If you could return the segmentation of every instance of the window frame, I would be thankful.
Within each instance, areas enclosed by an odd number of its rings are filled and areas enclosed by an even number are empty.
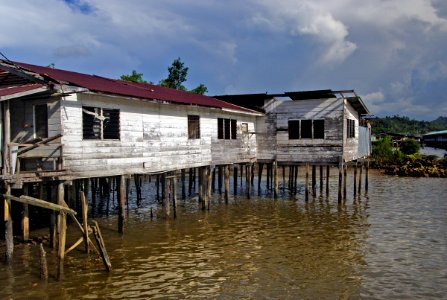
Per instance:
[[[325,119],[288,119],[288,130],[289,140],[314,140],[325,139]],[[320,124],[317,128],[316,124]],[[291,130],[294,127],[296,129]],[[304,137],[302,136],[304,132]]]
[[[346,135],[347,139],[355,138],[356,136],[355,123],[355,119],[349,119],[348,117],[346,125],[347,124],[346,130],[347,129]]]
[[[33,134],[34,138],[48,138],[48,106],[45,102],[45,104],[37,104],[33,105]],[[42,108],[42,111],[45,111],[45,116],[41,119],[43,120],[38,119],[38,115],[35,113],[39,110],[36,110],[37,107]],[[45,133],[41,137],[39,133],[39,132],[41,131]],[[37,127],[41,125],[43,125],[43,130],[40,130],[42,129]]]
[[[222,140],[236,140],[237,138],[237,121],[236,119],[224,118],[218,118],[217,121],[217,139]],[[247,127],[248,129],[248,125],[247,123]]]
[[[188,115],[187,117],[188,135],[188,139],[191,140],[199,139],[201,138],[200,125],[200,116],[198,115]],[[193,127],[194,125],[194,129]]]
[[[121,140],[120,111],[119,109],[104,108],[92,106],[82,106],[82,130],[83,140]],[[113,120],[111,123],[112,118],[111,115],[113,115]],[[114,130],[111,130],[112,127],[115,127]],[[108,112],[105,115],[104,112]],[[85,118],[88,117],[89,119]]]

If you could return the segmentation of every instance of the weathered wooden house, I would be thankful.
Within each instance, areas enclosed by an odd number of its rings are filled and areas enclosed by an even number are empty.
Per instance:
[[[3,178],[14,183],[37,181],[47,178],[59,180],[132,174],[149,174],[195,167],[223,164],[254,162],[257,158],[257,141],[248,133],[255,131],[256,119],[261,113],[209,97],[147,84],[139,84],[45,67],[0,60],[0,100],[2,104],[1,123],[3,127],[1,141]]]
[[[371,151],[370,138],[370,129],[366,121],[362,117],[369,112],[359,96],[353,90],[343,91],[319,90],[317,91],[289,92],[282,94],[251,94],[215,96],[219,99],[264,113],[266,115],[257,119],[255,132],[258,150],[257,157],[259,162],[276,160],[280,164],[337,164],[352,161],[369,155]]]

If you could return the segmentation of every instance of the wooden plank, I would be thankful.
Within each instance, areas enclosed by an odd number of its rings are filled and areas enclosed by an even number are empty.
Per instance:
[[[100,254],[107,271],[110,272],[112,269],[112,265],[108,256],[104,241],[98,224],[96,221],[92,221],[94,225],[93,227],[93,231],[97,245],[100,250]]]
[[[39,158],[56,157],[60,157],[61,155],[61,150],[62,146],[59,144],[56,144],[52,145],[45,145],[35,148],[23,153],[24,154],[19,154],[18,158]]]
[[[66,207],[39,199],[28,196],[23,195],[19,197],[17,197],[10,195],[4,194],[3,197],[14,201],[23,203],[48,209],[55,211],[68,213],[69,214],[76,215],[75,211],[67,207]]]

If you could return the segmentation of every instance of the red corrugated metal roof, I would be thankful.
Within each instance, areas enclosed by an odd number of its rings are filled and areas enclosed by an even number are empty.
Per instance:
[[[149,84],[141,84],[106,78],[94,75],[90,75],[74,72],[22,63],[15,62],[13,63],[27,70],[52,79],[60,83],[64,83],[86,88],[92,91],[146,99],[156,99],[175,103],[186,104],[227,109],[235,110],[243,112],[256,112],[251,110],[210,97]]]
[[[35,90],[38,92],[42,92],[41,88],[45,87],[45,85],[39,84],[23,84],[25,85],[5,86],[0,87],[0,97],[12,95],[31,91]]]

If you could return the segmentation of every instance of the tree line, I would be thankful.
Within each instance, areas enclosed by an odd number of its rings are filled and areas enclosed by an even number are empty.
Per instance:
[[[202,95],[208,92],[207,88],[203,83],[194,88],[189,90],[182,84],[187,80],[187,76],[189,68],[184,65],[180,58],[176,58],[173,62],[169,68],[168,66],[168,75],[166,78],[159,81],[158,85],[179,90],[186,91]],[[131,74],[127,74],[121,75],[120,79],[122,80],[139,83],[147,83],[154,84],[151,82],[149,82],[143,79],[143,74],[133,70]]]
[[[438,131],[447,129],[447,117],[439,117],[435,120],[431,121],[420,121],[412,119],[406,116],[401,116],[395,115],[381,118],[376,118],[371,120],[372,124],[372,130],[373,134],[391,134],[414,135],[422,135],[426,133],[434,131]]]

